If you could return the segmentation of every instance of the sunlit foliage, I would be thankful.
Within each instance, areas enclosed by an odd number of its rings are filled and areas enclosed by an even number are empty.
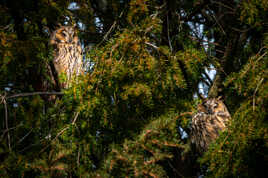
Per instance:
[[[95,0],[65,1],[5,0],[0,2],[0,119],[0,177],[160,177],[195,177],[199,176],[218,177],[256,177],[264,175],[268,165],[268,126],[267,119],[268,97],[267,67],[268,56],[267,52],[268,44],[267,21],[268,17],[266,0],[243,1],[231,0],[218,1],[196,0],[192,1],[186,0],[179,1],[167,0]],[[76,25],[83,48],[84,73],[69,88],[58,91],[53,84],[50,73],[53,56],[53,49],[49,44],[50,33],[60,25]],[[222,97],[232,117],[232,121],[229,126],[209,148],[207,152],[201,155],[190,143],[191,116],[197,112],[197,107],[203,97]]]

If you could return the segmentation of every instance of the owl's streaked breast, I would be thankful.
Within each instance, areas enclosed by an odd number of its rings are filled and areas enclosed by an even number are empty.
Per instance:
[[[66,75],[66,81],[63,85],[64,88],[68,88],[70,86],[71,82],[72,79],[81,74],[82,70],[82,49],[77,35],[73,26],[63,26],[58,29],[54,31],[51,37],[50,43],[55,46],[54,58],[53,62],[58,75],[58,76],[63,74]]]
[[[209,99],[202,103],[198,108],[198,112],[192,117],[192,121],[191,140],[201,152],[206,151],[210,143],[214,141],[219,135],[220,132],[225,130],[231,117],[228,111],[226,106],[224,104],[220,99],[212,98],[214,99]]]

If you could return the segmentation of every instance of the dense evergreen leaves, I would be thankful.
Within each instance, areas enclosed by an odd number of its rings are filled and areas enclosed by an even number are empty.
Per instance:
[[[267,120],[268,96],[268,32],[268,0],[241,1],[233,0],[214,1],[210,0],[119,0],[82,0],[73,2],[65,0],[26,0],[22,1],[4,0],[0,2],[0,119],[0,177],[179,177],[260,177],[267,174],[268,158],[268,124]],[[76,25],[83,48],[84,73],[70,88],[59,91],[50,75],[54,49],[49,44],[50,34],[60,25]],[[191,117],[196,111],[196,107],[203,97],[218,97],[222,97],[232,116],[232,121],[226,131],[210,146],[208,151],[202,155],[190,144]]]

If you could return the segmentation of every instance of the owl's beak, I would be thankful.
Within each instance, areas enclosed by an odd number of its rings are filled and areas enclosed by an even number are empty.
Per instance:
[[[208,114],[213,114],[213,112],[211,108],[207,108]]]

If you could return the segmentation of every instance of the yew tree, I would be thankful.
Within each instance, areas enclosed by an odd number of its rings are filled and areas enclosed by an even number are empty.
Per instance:
[[[224,0],[220,1],[206,0],[81,0],[77,1],[57,0],[26,0],[22,1],[4,0],[0,2],[0,119],[1,136],[0,141],[0,177],[164,177],[261,177],[267,173],[268,159],[268,124],[267,120],[268,96],[268,53],[268,0]],[[83,48],[83,73],[71,87],[64,89],[55,88],[47,66],[53,64],[53,48],[49,43],[50,35],[60,25],[75,25]],[[197,112],[197,105],[205,98],[213,98],[220,96],[230,112],[232,119],[226,131],[222,132],[217,140],[210,145],[207,152],[200,154],[190,142],[192,115]]]

